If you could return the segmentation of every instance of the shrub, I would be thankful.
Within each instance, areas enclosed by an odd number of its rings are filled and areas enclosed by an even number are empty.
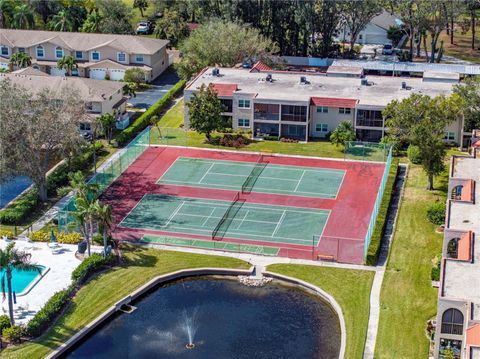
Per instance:
[[[139,68],[131,68],[125,71],[124,80],[126,82],[132,82],[136,84],[137,86],[146,81],[146,72]]]
[[[382,239],[384,235],[386,227],[388,212],[391,203],[392,197],[394,191],[399,161],[395,158],[392,162],[386,185],[377,216],[366,257],[366,264],[374,266],[377,262],[378,256],[380,252]]]
[[[282,137],[280,140],[281,142],[288,143],[298,143],[299,141],[299,140],[291,138]]]
[[[182,91],[186,83],[186,80],[180,80],[158,101],[154,104],[146,111],[139,117],[135,120],[133,124],[125,129],[116,136],[116,142],[120,145],[124,144],[137,133],[141,131],[147,127],[150,123],[152,117],[159,114],[163,110],[169,105],[173,97],[175,97],[178,93]]]
[[[13,326],[3,329],[2,333],[2,337],[7,341],[11,343],[18,343],[20,340],[23,333],[23,331],[22,327],[18,326]]]
[[[421,155],[419,147],[414,145],[409,145],[407,152],[408,159],[409,159],[411,163],[416,164],[420,164],[421,162]]]
[[[34,188],[29,190],[22,195],[9,206],[6,208],[0,211],[0,223],[5,224],[13,225],[22,223],[37,206],[38,204],[38,191]]]
[[[267,135],[268,136],[264,136],[263,139],[269,141],[277,141],[279,140],[277,136],[273,136]]]
[[[89,257],[84,260],[72,273],[72,281],[79,284],[84,282],[90,275],[99,270],[103,266],[112,264],[115,258],[112,256],[104,257],[99,254],[95,253]]]
[[[0,333],[3,332],[4,329],[7,328],[11,327],[11,325],[10,320],[8,315],[0,315]]]
[[[68,301],[71,293],[71,289],[67,289],[55,293],[47,302],[43,307],[28,323],[26,328],[27,334],[33,337],[41,334],[49,325],[52,321],[58,314],[64,306]]]
[[[224,134],[220,139],[219,141],[219,145],[227,147],[231,147],[238,148],[244,147],[250,143],[250,139],[246,137],[241,134]]]
[[[427,219],[432,223],[436,225],[441,225],[445,223],[446,204],[442,202],[436,202],[430,206],[427,210]]]
[[[14,235],[13,231],[10,230],[0,229],[0,238],[3,238],[5,236],[10,239],[11,239],[15,236]],[[0,317],[1,319],[1,315]],[[1,329],[0,331],[1,333]]]
[[[440,280],[441,262],[438,256],[436,256],[432,261],[431,276],[431,280],[434,281],[438,281]]]
[[[55,231],[56,241],[60,243],[69,244],[78,244],[81,240],[81,236],[79,233],[73,232],[72,233],[60,232]],[[33,241],[44,242],[49,242],[51,239],[51,232],[43,231],[37,231],[29,234],[29,238]]]

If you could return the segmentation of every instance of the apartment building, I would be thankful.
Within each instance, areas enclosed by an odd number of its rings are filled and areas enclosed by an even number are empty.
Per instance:
[[[447,204],[446,223],[444,235],[441,268],[441,273],[436,324],[435,345],[435,359],[480,359],[480,244],[478,240],[480,233],[480,191],[478,187],[480,179],[480,147],[472,147],[472,156],[453,156],[451,162]],[[474,133],[473,143],[480,141],[480,130]]]
[[[106,81],[75,77],[65,77],[51,76],[38,70],[31,68],[27,68],[10,73],[0,73],[0,81],[7,80],[13,84],[27,89],[33,94],[38,93],[44,89],[48,89],[56,93],[61,93],[69,89],[77,94],[79,98],[84,100],[87,115],[80,125],[80,133],[92,133],[92,123],[95,118],[106,113],[111,113],[115,116],[117,123],[116,125],[118,129],[122,129],[128,126],[129,120],[126,114],[126,106],[127,98],[123,96],[123,83],[114,81]]]
[[[392,100],[401,100],[408,97],[414,92],[432,96],[451,95],[454,85],[460,80],[452,81],[452,74],[427,72],[424,78],[407,78],[364,75],[361,68],[345,68],[331,66],[325,73],[314,73],[283,71],[274,71],[259,62],[251,69],[220,68],[207,68],[188,84],[185,90],[185,103],[189,100],[201,85],[212,85],[228,110],[222,114],[230,120],[233,128],[251,129],[255,138],[269,136],[293,138],[302,141],[307,141],[312,138],[324,138],[343,121],[349,121],[353,126],[359,140],[370,141],[379,141],[385,133],[385,121],[381,112]],[[461,143],[463,139],[463,118],[445,128],[445,139],[453,143]],[[185,105],[185,127],[188,128],[188,109]]]
[[[81,33],[7,29],[2,29],[0,33],[0,67],[9,68],[9,59],[13,53],[20,52],[28,53],[32,60],[32,64],[34,68],[54,76],[65,76],[65,70],[57,67],[57,61],[65,56],[72,56],[77,60],[78,69],[73,69],[72,76],[100,79],[122,80],[126,70],[133,67],[142,69],[146,75],[146,81],[151,81],[160,75],[169,65],[168,55],[165,49],[169,41],[144,37],[128,35]]]

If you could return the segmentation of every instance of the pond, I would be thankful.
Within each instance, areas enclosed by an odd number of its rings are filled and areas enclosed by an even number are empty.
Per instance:
[[[16,176],[11,178],[4,182],[0,182],[0,209],[6,206],[9,202],[15,198],[32,184],[32,181],[28,177],[22,176]]]
[[[340,325],[335,311],[318,296],[293,286],[286,286],[282,282],[274,281],[263,287],[247,287],[235,280],[215,277],[198,277],[173,282],[162,285],[132,305],[138,308],[130,314],[122,313],[115,316],[67,354],[68,358],[259,358],[309,358],[330,359],[338,357],[340,349]],[[194,349],[188,349],[189,337],[194,345]]]

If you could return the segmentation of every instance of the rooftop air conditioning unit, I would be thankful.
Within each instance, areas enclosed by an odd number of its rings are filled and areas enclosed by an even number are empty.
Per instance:
[[[402,82],[402,89],[406,90],[407,88],[407,83],[406,82]]]
[[[306,84],[307,82],[307,80],[305,76],[301,76],[300,79],[300,83],[302,84]]]
[[[271,82],[273,82],[273,79],[272,74],[267,74],[266,79],[266,81]]]
[[[219,76],[220,74],[220,72],[218,68],[213,68],[212,71],[212,76]]]
[[[361,79],[361,85],[364,86],[368,86],[368,80],[366,79]]]

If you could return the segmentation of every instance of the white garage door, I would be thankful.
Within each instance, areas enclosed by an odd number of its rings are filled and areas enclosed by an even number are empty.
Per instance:
[[[125,71],[126,70],[116,69],[111,69],[110,72],[110,76],[111,80],[115,80],[117,81],[122,80],[124,79]]]
[[[10,68],[9,67],[8,63],[0,63],[0,68],[6,69]]]
[[[52,67],[50,70],[50,75],[55,76],[65,76],[66,71],[64,69],[60,69],[56,67]]]
[[[90,72],[90,78],[95,79],[101,79],[101,80],[105,79],[106,73],[106,69],[91,69]]]

